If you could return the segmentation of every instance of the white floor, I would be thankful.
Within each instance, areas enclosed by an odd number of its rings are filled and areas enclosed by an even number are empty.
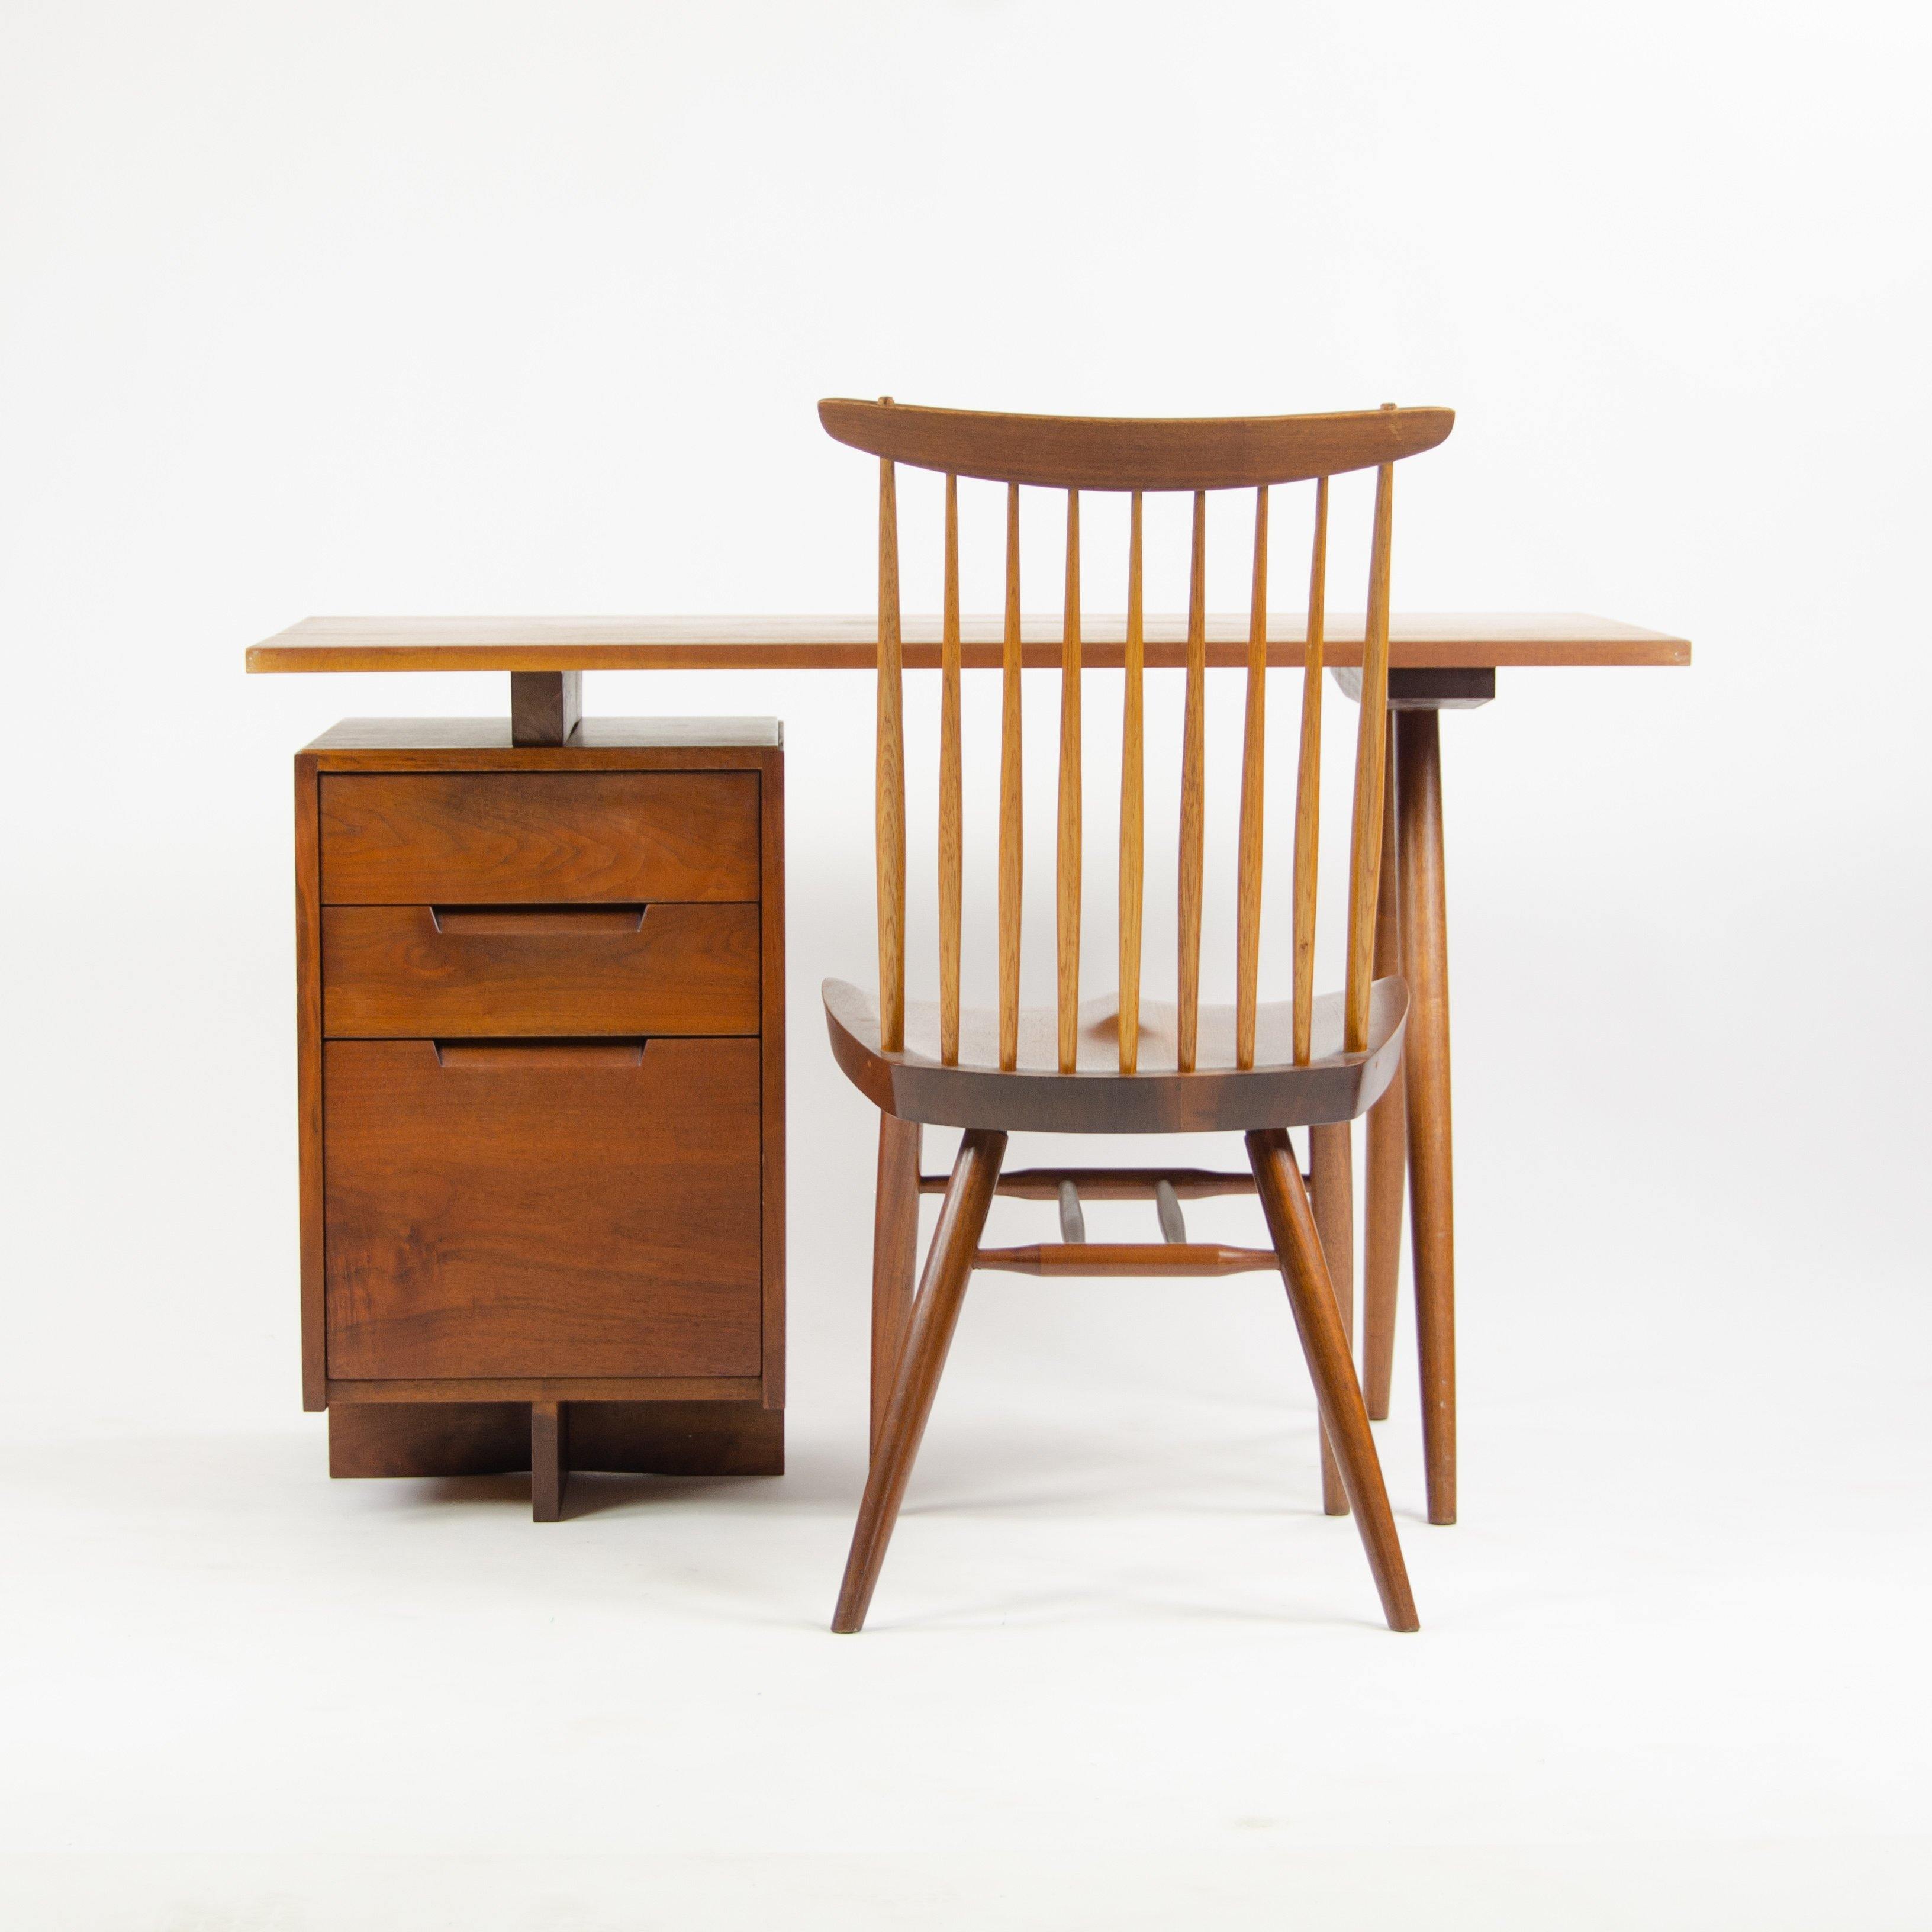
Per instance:
[[[316,1418],[276,1432],[20,1439],[0,1460],[7,1534],[0,1924],[91,1931],[787,1926],[1922,1928],[1932,1923],[1924,1397],[1929,1315],[1917,1293],[1868,1286],[1858,1335],[1823,1331],[1805,1278],[1592,1284],[1467,1298],[1463,1521],[1426,1526],[1406,1346],[1397,1417],[1379,1431],[1426,1628],[1406,1639],[1384,1631],[1352,1526],[1318,1514],[1310,1402],[1279,1293],[1260,1279],[1200,1288],[979,1282],[867,1633],[836,1640],[826,1629],[861,1475],[857,1307],[838,1325],[802,1324],[788,1475],[748,1482],[578,1478],[572,1520],[532,1526],[523,1480],[330,1484]]]

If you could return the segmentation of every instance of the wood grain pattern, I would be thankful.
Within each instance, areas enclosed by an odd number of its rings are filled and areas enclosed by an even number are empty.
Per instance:
[[[561,1402],[535,1402],[530,1406],[530,1466],[532,1474],[532,1519],[538,1522],[555,1522],[562,1520],[570,1465],[571,1418],[574,1405]]]
[[[1007,493],[1001,747],[998,932],[1000,1030],[1000,1065],[1010,1068],[1016,1064],[1019,996],[1024,860],[1019,491],[1016,484]]]
[[[425,906],[328,906],[322,915],[323,1030],[328,1037],[418,1038],[473,1035],[562,1036],[599,1034],[756,1035],[760,1024],[760,916],[757,904],[669,904],[638,909],[629,931],[592,932],[544,929],[541,911],[525,921],[514,913],[482,916],[494,929],[476,930]]]
[[[757,1376],[761,1366],[759,1049],[755,1040],[655,1040],[630,1067],[552,1064],[535,1048],[520,1065],[443,1064],[429,1041],[332,1041],[324,1048],[328,1359],[332,1376],[346,1378],[625,1376]]]
[[[1233,1008],[1203,1006],[1197,1016],[1198,1068],[1178,1070],[1178,1012],[1171,1002],[1143,1002],[1141,1071],[1130,1080],[1117,1073],[1117,1006],[1110,998],[1085,1002],[1082,1012],[1079,1070],[1071,1076],[1057,1071],[1057,1015],[1051,1007],[1022,1010],[1018,1070],[999,1070],[995,1059],[995,1016],[987,1008],[962,1009],[961,1064],[946,1067],[938,1060],[937,1006],[916,1001],[908,1007],[906,1050],[887,1057],[878,1048],[876,1008],[870,994],[849,982],[830,980],[823,988],[829,1033],[840,1068],[881,1109],[928,1124],[967,1126],[1002,1121],[1010,1130],[1076,1132],[1207,1132],[1354,1118],[1378,1096],[1398,1070],[1406,992],[1401,980],[1384,981],[1374,991],[1368,1051],[1353,1055],[1341,1052],[1341,995],[1327,995],[1316,1003],[1314,1054],[1305,1066],[1288,1062],[1288,1003],[1264,1003],[1257,1014],[1258,1065],[1246,1071],[1233,1067]]]
[[[1406,1167],[1404,1082],[1397,1078],[1368,1112],[1366,1129],[1366,1160],[1364,1220],[1363,1382],[1365,1403],[1371,1420],[1384,1420],[1389,1414]],[[1394,750],[1395,718],[1392,713],[1388,726],[1388,794],[1384,803],[1382,860],[1378,885],[1375,967],[1378,978],[1401,974],[1397,830],[1400,812],[1398,772]]]
[[[1189,641],[1184,717],[1178,896],[1178,982],[1179,1071],[1191,1071],[1196,1064],[1204,856],[1204,706],[1205,494],[1197,491],[1194,497],[1190,572]]]
[[[1274,1250],[1220,1244],[1164,1241],[1154,1244],[1103,1244],[1082,1241],[977,1250],[972,1261],[974,1269],[1066,1278],[1220,1277],[1237,1274],[1276,1270],[1280,1264]]]
[[[1056,882],[1056,957],[1060,1062],[1063,1071],[1072,1071],[1077,1057],[1080,973],[1082,819],[1079,538],[1079,494],[1073,490],[1067,493],[1065,612],[1060,683],[1060,730]]]
[[[887,460],[990,480],[1068,489],[1203,490],[1283,483],[1387,464],[1433,448],[1448,436],[1455,421],[1453,410],[1427,406],[1264,418],[1094,418],[956,410],[830,398],[819,404],[820,423],[834,439]]]
[[[1351,865],[1346,983],[1346,1040],[1351,1050],[1359,1051],[1366,1040],[1372,970],[1384,797],[1388,670],[1387,643],[1394,478],[1393,466],[1384,466],[1378,473],[1372,544],[1368,624],[1358,719],[1354,801],[1351,833]]]
[[[1316,1388],[1322,1424],[1333,1445],[1347,1499],[1352,1507],[1389,1627],[1397,1632],[1413,1632],[1420,1624],[1371,1432],[1310,1202],[1286,1132],[1272,1130],[1249,1133],[1246,1144],[1295,1322]]]
[[[1144,884],[1144,664],[1143,593],[1143,497],[1137,490],[1130,499],[1125,676],[1124,695],[1118,904],[1119,1068],[1129,1076],[1137,1070]]]
[[[247,651],[247,669],[254,674],[566,669],[872,671],[877,662],[877,616],[311,616]],[[1408,668],[1684,667],[1693,661],[1690,640],[1675,634],[1582,613],[1408,613],[1391,619],[1390,664]],[[966,670],[1000,668],[1004,660],[1004,621],[998,612],[962,616],[962,663]],[[1179,668],[1186,662],[1186,613],[1148,613],[1144,637],[1149,668]],[[1212,668],[1238,668],[1246,662],[1249,617],[1244,612],[1208,616],[1208,662]],[[903,660],[907,670],[938,669],[941,655],[940,614],[902,613]],[[1088,669],[1119,669],[1125,660],[1123,615],[1087,613],[1084,658]],[[1061,655],[1060,618],[1055,611],[1027,614],[1022,624],[1022,652],[1028,668],[1052,668]],[[1268,616],[1270,665],[1299,668],[1306,642],[1305,613],[1281,610]],[[1329,612],[1326,627],[1328,662],[1337,669],[1360,665],[1364,613]],[[568,749],[578,753],[617,728],[634,733],[656,721],[607,719],[585,718]],[[511,743],[508,719],[436,721],[442,726],[494,732],[504,748]]]
[[[918,1208],[922,1131],[920,1124],[880,1114],[872,1268],[870,1442],[876,1444],[911,1307],[917,1267]]]
[[[582,719],[582,671],[512,672],[511,733],[512,742],[519,746],[562,746],[568,743]]]
[[[294,814],[296,910],[298,1226],[302,1405],[306,1412],[326,1409],[327,1372],[324,1241],[323,1100],[322,1075],[321,886],[317,771],[314,754],[304,752],[295,760]]]
[[[759,898],[759,793],[755,773],[733,772],[324,772],[320,788],[322,897],[328,904],[495,905],[597,902],[751,902]]]
[[[1412,1254],[1414,1275],[1429,1520],[1437,1525],[1454,1522],[1456,1512],[1454,1214],[1447,932],[1438,719],[1432,711],[1401,713],[1396,724],[1402,960],[1414,1007],[1405,1066]]]
[[[957,478],[949,476],[946,482],[940,748],[939,764],[938,851],[940,980],[943,1033],[950,1053],[943,1046],[943,1057],[957,1060],[960,985],[963,854],[962,769]]]
[[[1244,743],[1238,854],[1236,976],[1236,1065],[1244,1068],[1254,1066],[1262,895],[1263,826],[1265,787],[1266,614],[1268,529],[1268,490],[1264,485],[1256,492],[1251,603],[1250,651],[1246,680]]]
[[[1087,1200],[1144,1200],[1164,1184],[1180,1200],[1253,1193],[1256,1186],[1251,1172],[1227,1172],[1189,1168],[1140,1168],[1077,1166],[1003,1170],[996,1190],[1000,1196],[1046,1201],[1056,1199],[1062,1183],[1070,1181]],[[943,1193],[949,1183],[946,1175],[920,1175],[919,1186],[922,1193]]]
[[[330,1406],[458,1401],[528,1402],[536,1401],[656,1402],[712,1400],[760,1403],[764,1388],[758,1376],[523,1376],[388,1377],[368,1380],[331,1378],[327,1386]]]
[[[1335,1298],[1344,1339],[1352,1346],[1354,1328],[1354,1234],[1352,1130],[1347,1124],[1315,1125],[1309,1129],[1310,1160],[1309,1188],[1312,1210]],[[1324,1426],[1321,1431],[1321,1466],[1324,1510],[1330,1516],[1347,1514],[1347,1497],[1333,1447]]]
[[[1003,1133],[974,1132],[963,1138],[904,1343],[866,1484],[832,1628],[850,1634],[862,1627],[943,1372],[1007,1141]]]
[[[764,755],[758,776],[760,790],[761,1000],[760,1035],[762,1324],[762,1400],[766,1408],[782,1412],[786,1401],[787,1142],[786,896],[784,766],[782,756],[775,751]]]
[[[1324,664],[1329,484],[1325,477],[1317,482],[1312,548],[1296,794],[1292,940],[1294,1018],[1292,1053],[1298,1064],[1308,1060],[1315,988],[1315,946],[1318,892],[1322,676]]]
[[[895,476],[890,460],[880,465],[878,649],[877,674],[876,836],[879,980],[881,1021],[889,1048],[902,1037],[904,1000],[906,848],[902,669]]]

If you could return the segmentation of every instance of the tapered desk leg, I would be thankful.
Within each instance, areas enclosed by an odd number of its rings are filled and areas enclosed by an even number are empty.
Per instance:
[[[918,1124],[883,1113],[880,1117],[873,1268],[871,1374],[870,1443],[876,1447],[912,1304],[916,1267],[922,1130]]]
[[[1396,713],[1398,851],[1401,950],[1410,1000],[1404,1054],[1412,1247],[1415,1283],[1429,1521],[1452,1524],[1456,1516],[1454,1224],[1448,988],[1438,715],[1434,710],[1412,710]]]
[[[1406,1162],[1404,1082],[1398,1076],[1367,1114],[1364,1293],[1364,1391],[1367,1412],[1372,1420],[1386,1420],[1390,1411]],[[1373,970],[1376,978],[1401,974],[1398,838],[1394,715],[1389,719],[1388,801],[1384,815]]]

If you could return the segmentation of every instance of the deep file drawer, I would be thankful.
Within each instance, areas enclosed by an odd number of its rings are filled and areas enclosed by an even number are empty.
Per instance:
[[[755,904],[667,904],[646,906],[473,908],[332,904],[322,910],[323,1032],[331,1037],[756,1034],[760,1025],[760,908]]]
[[[331,1041],[324,1048],[325,1269],[328,1377],[333,1379],[534,1377],[756,1376],[760,1367],[760,1045],[755,1039],[634,1042],[445,1043],[424,1040]]]

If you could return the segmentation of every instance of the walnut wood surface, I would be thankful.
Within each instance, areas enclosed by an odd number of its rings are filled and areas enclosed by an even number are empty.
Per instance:
[[[315,757],[304,753],[295,760],[296,944],[297,968],[297,1073],[300,1318],[303,1408],[313,1412],[327,1407],[326,1320],[324,1273],[324,1174],[322,1160],[321,894],[318,823],[318,775]]]
[[[332,1376],[346,1378],[605,1376],[757,1376],[761,1365],[759,1051],[757,1041],[653,1040],[633,1066],[550,1064],[534,1048],[520,1065],[446,1065],[430,1041],[330,1041],[324,1049],[328,1361]]]
[[[568,743],[582,721],[582,672],[573,670],[562,671],[512,673],[511,720],[512,742],[520,746],[562,746]]]
[[[918,1124],[882,1112],[880,1122],[872,1275],[870,1442],[876,1444],[911,1306],[917,1266],[918,1210],[922,1130]]]
[[[783,1415],[753,1401],[622,1401],[568,1400],[570,1468],[579,1471],[692,1476],[778,1474],[783,1472]],[[328,1413],[330,1474],[339,1478],[446,1477],[521,1472],[532,1468],[532,1403],[504,1402],[338,1402]]]
[[[472,1035],[756,1035],[760,1028],[760,909],[755,904],[670,903],[638,908],[630,931],[558,930],[568,916],[538,910],[520,920],[515,912],[480,915],[484,931],[427,906],[329,905],[322,913],[323,1028],[328,1037],[413,1038]]]
[[[574,902],[750,902],[759,897],[759,779],[745,772],[572,772],[325,774],[320,790],[323,897],[327,904],[494,905]]]
[[[878,538],[878,630],[876,686],[875,830],[877,928],[880,1010],[884,1039],[895,1047],[902,1039],[905,986],[906,873],[905,792],[896,487],[892,464],[882,460],[880,465]]]
[[[1280,1264],[1274,1250],[1218,1244],[1164,1241],[1150,1244],[1104,1244],[1082,1241],[976,1250],[971,1264],[976,1269],[1048,1276],[1108,1278],[1215,1276],[1276,1270]]]
[[[1243,1130],[1258,1123],[1294,1126],[1357,1118],[1384,1089],[1399,1066],[1406,992],[1400,980],[1376,986],[1368,1051],[1352,1056],[1341,1051],[1341,996],[1329,994],[1315,1004],[1313,1058],[1300,1067],[1288,1060],[1292,1018],[1288,1002],[1263,1003],[1258,1012],[1256,1067],[1235,1070],[1232,1008],[1203,1007],[1199,1016],[1198,1071],[1178,1071],[1178,1013],[1171,1003],[1143,1003],[1139,1073],[1126,1078],[1117,1073],[1117,1004],[1109,998],[1082,1005],[1078,1071],[1057,1072],[1058,1016],[1049,1009],[1022,1010],[1017,1070],[998,1067],[997,1016],[983,1008],[962,1011],[961,1064],[946,1066],[938,1060],[938,1006],[916,1002],[908,1007],[906,1051],[890,1056],[879,1047],[876,1010],[868,994],[846,982],[826,981],[822,991],[834,1053],[845,1074],[883,1110],[929,1124],[974,1127],[1000,1120],[1012,1130],[1076,1132],[1144,1132]]]
[[[1254,1193],[1255,1183],[1251,1172],[1228,1172],[1186,1168],[1082,1167],[1003,1170],[996,1190],[1001,1196],[1046,1201],[1055,1200],[1063,1184],[1070,1181],[1085,1200],[1127,1200],[1148,1198],[1159,1183],[1166,1183],[1180,1200]],[[948,1176],[922,1174],[918,1183],[921,1193],[943,1193],[948,1184]]]
[[[1347,1124],[1310,1126],[1309,1191],[1312,1209],[1335,1298],[1345,1341],[1352,1343],[1354,1327],[1354,1228],[1352,1129]],[[1324,1512],[1332,1516],[1347,1514],[1347,1497],[1325,1424],[1319,1432]]]
[[[255,674],[646,669],[839,670],[873,672],[877,663],[877,616],[317,616],[306,619],[247,651],[247,670]],[[1410,613],[1391,617],[1390,663],[1394,667],[1666,667],[1690,664],[1692,645],[1682,637],[1584,613]],[[1088,670],[1119,669],[1125,662],[1125,615],[1088,610],[1083,616],[1083,658]],[[999,613],[962,616],[962,662],[966,669],[999,669],[1004,660],[1004,620]],[[1061,614],[1028,612],[1019,620],[1018,650],[1028,668],[1056,668],[1062,656]],[[1244,612],[1210,614],[1205,622],[1210,668],[1239,668],[1246,662],[1250,619]],[[1186,662],[1186,614],[1148,612],[1144,624],[1148,665],[1178,668]],[[938,670],[941,659],[941,615],[902,610],[904,662],[908,670]],[[1336,669],[1360,665],[1364,620],[1363,613],[1328,612],[1324,625],[1324,662]],[[1305,613],[1272,611],[1267,620],[1269,664],[1300,670],[1307,639]],[[641,728],[647,721],[598,719],[585,718],[570,748],[597,745],[613,724]],[[490,721],[449,721],[453,725],[491,728]],[[495,726],[508,746],[508,720]]]
[[[1415,1287],[1429,1520],[1433,1524],[1450,1524],[1456,1516],[1453,1177],[1446,910],[1438,720],[1433,711],[1400,713],[1396,722],[1400,919],[1403,968],[1415,1010],[1405,1070],[1412,1250]]]
[[[1400,1632],[1413,1632],[1419,1624],[1372,1436],[1310,1202],[1286,1134],[1273,1129],[1248,1134],[1246,1144],[1296,1325],[1316,1388],[1322,1424],[1334,1448],[1347,1500],[1352,1508],[1389,1627]]]
[[[1082,667],[1079,494],[1076,489],[1067,492],[1063,652],[1060,680],[1060,725],[1056,851],[1056,972],[1059,1064],[1063,1072],[1073,1070],[1078,1052],[1080,973],[1083,821],[1081,684]]]
[[[530,1460],[533,1520],[540,1522],[562,1520],[570,1467],[570,1421],[574,1405],[560,1402],[535,1402],[530,1406]]]
[[[834,439],[883,458],[968,476],[1061,489],[1201,490],[1287,483],[1391,462],[1433,448],[1450,434],[1454,411],[1430,406],[1268,417],[1206,418],[1100,418],[970,411],[830,398],[819,404],[820,423]]]
[[[1363,1383],[1365,1403],[1372,1420],[1387,1419],[1390,1406],[1406,1164],[1404,1081],[1394,1079],[1366,1115],[1363,1297]],[[1400,807],[1393,716],[1388,727],[1389,796],[1385,804],[1375,949],[1375,972],[1382,977],[1401,972],[1399,861],[1396,835]]]
[[[863,1624],[943,1372],[1006,1144],[1004,1133],[976,1130],[964,1136],[904,1341],[874,1450],[832,1624],[836,1632],[853,1634]]]
[[[1137,1071],[1144,892],[1144,667],[1143,563],[1144,519],[1142,495],[1136,491],[1130,499],[1126,627],[1123,705],[1121,793],[1119,837],[1118,937],[1118,981],[1120,1018],[1118,1049],[1120,1072],[1128,1076]]]
[[[1252,583],[1250,657],[1246,670],[1238,859],[1236,975],[1236,1065],[1246,1068],[1254,1064],[1256,1011],[1258,997],[1265,780],[1266,609],[1268,531],[1268,491],[1264,486],[1256,491]]]

